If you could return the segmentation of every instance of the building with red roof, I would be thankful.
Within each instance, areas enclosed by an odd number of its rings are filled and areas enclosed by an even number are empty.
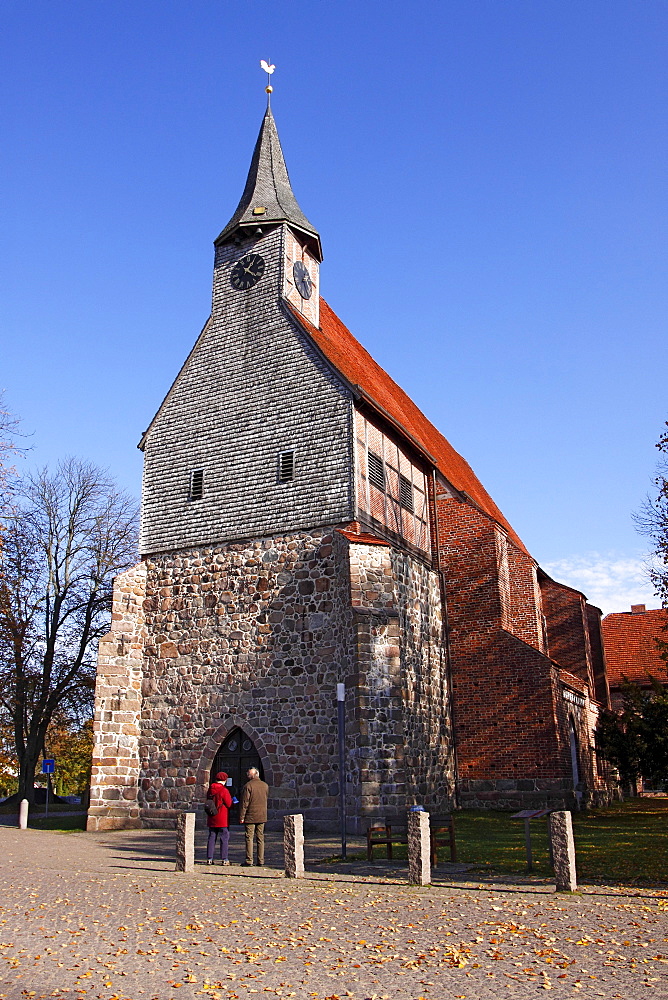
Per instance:
[[[239,205],[215,243],[212,312],[140,443],[144,456],[140,564],[117,579],[111,632],[100,642],[89,828],[172,825],[182,809],[202,809],[209,776],[224,769],[237,792],[248,766],[257,766],[272,788],[273,823],[287,812],[301,812],[312,827],[333,828],[340,822],[342,780],[349,829],[361,830],[374,821],[400,822],[411,805],[421,804],[436,814],[459,805],[500,807],[572,807],[606,800],[612,791],[608,775],[593,751],[598,712],[610,703],[598,608],[542,571],[467,462],[370,355],[320,295],[321,239],[295,200],[270,107],[266,110]],[[337,757],[337,696],[345,704],[344,772]]]
[[[653,678],[664,684],[668,683],[668,666],[661,654],[658,641],[668,642],[668,612],[664,609],[647,610],[644,604],[632,605],[629,612],[607,614],[602,621],[602,630],[608,679],[612,704],[615,709],[621,709],[623,682],[628,681],[649,690]]]

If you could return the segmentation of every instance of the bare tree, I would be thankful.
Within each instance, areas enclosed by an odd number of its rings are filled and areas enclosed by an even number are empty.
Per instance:
[[[651,539],[653,546],[654,565],[650,570],[650,577],[657,595],[661,599],[663,608],[668,609],[668,431],[663,431],[655,445],[661,454],[654,480],[655,491],[654,495],[647,496],[641,510],[634,518],[639,531]],[[663,632],[666,637],[656,641],[660,654],[668,666],[668,627],[664,626]],[[668,429],[668,420],[665,425]]]
[[[24,450],[17,446],[16,439],[19,434],[19,421],[7,408],[4,401],[4,391],[0,391],[0,545],[3,522],[11,501],[12,486],[15,475],[15,468],[9,464],[14,456]]]
[[[653,553],[656,559],[656,564],[650,574],[657,594],[662,600],[664,607],[668,607],[668,431],[664,431],[655,446],[662,455],[657,467],[657,473],[654,479],[655,493],[646,498],[639,513],[634,517],[639,531],[649,537],[653,544]]]
[[[0,557],[0,710],[11,720],[19,765],[19,796],[34,800],[34,776],[50,721],[57,711],[82,721],[90,712],[94,687],[97,639],[108,630],[114,575],[136,561],[137,503],[117,488],[104,471],[86,462],[70,459],[61,463],[53,474],[46,469],[17,483],[12,510],[6,515]]]

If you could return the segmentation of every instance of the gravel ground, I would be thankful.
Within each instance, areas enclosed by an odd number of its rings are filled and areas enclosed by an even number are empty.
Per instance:
[[[230,867],[197,865],[194,876],[173,871],[174,834],[157,831],[128,831],[104,834],[65,834],[1,827],[0,850],[3,863],[0,914],[0,998],[95,998],[99,1000],[180,1000],[244,998],[252,994],[270,997],[412,1000],[512,998],[552,989],[556,996],[580,994],[624,1000],[649,995],[668,997],[668,887],[649,889],[585,886],[580,894],[557,894],[547,881],[527,878],[524,882],[472,881],[464,866],[439,866],[432,887],[409,888],[404,865],[386,862],[317,863],[338,850],[335,839],[308,838],[306,879],[289,881],[282,875],[280,835],[270,833],[266,868],[242,869],[242,832],[233,833]],[[198,858],[203,859],[203,835],[198,833]]]

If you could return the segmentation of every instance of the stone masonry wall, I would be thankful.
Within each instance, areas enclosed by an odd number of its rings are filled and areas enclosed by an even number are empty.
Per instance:
[[[283,813],[303,813],[308,826],[334,825],[338,816],[338,782],[336,684],[346,676],[350,637],[340,610],[347,596],[347,580],[341,582],[333,551],[332,530],[326,528],[198,549],[188,549],[148,559],[146,614],[149,634],[145,655],[140,749],[141,765],[140,807],[146,825],[172,825],[177,810],[201,805],[214,756],[228,732],[237,724],[256,742],[271,789],[270,818],[276,821]]]
[[[438,575],[422,561],[385,543],[349,542],[351,597],[356,629],[356,661],[354,673],[356,738],[351,750],[353,767],[357,765],[359,792],[359,829],[363,831],[372,819],[404,823],[406,806],[420,802],[429,808],[444,812],[450,805],[454,789],[454,763]]]
[[[146,585],[146,565],[141,563],[115,578],[111,631],[100,640],[95,695],[94,738],[88,830],[100,830],[140,826],[138,801],[139,765],[139,747],[143,653],[146,634],[143,605]]]
[[[421,804],[435,815],[449,811],[454,799],[455,781],[454,743],[439,574],[423,562],[401,551],[392,549],[392,564],[399,597],[402,669],[404,682],[406,805]]]
[[[89,825],[91,829],[133,825],[172,826],[180,810],[201,808],[214,756],[228,733],[238,724],[254,741],[272,789],[270,820],[277,824],[284,813],[303,812],[308,827],[331,829],[339,825],[336,684],[344,680],[347,688],[347,793],[350,831],[363,830],[371,818],[404,819],[406,805],[420,802],[432,809],[447,809],[455,786],[437,574],[423,562],[386,544],[351,544],[335,529],[317,529],[217,546],[189,549],[149,559],[117,581],[113,631],[101,644],[97,695],[96,754]]]
[[[352,832],[364,831],[369,821],[397,813],[405,797],[403,762],[403,715],[397,598],[390,560],[389,543],[359,544],[341,541],[342,556],[349,568],[349,599],[354,617],[353,630],[354,656],[347,682],[353,696],[351,731],[348,740],[352,786],[357,793],[350,802]]]

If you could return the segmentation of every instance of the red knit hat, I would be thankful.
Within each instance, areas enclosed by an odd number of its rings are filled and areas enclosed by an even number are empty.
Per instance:
[[[226,782],[228,778],[228,774],[222,771],[218,772],[215,776],[215,781],[224,783],[225,782]]]

